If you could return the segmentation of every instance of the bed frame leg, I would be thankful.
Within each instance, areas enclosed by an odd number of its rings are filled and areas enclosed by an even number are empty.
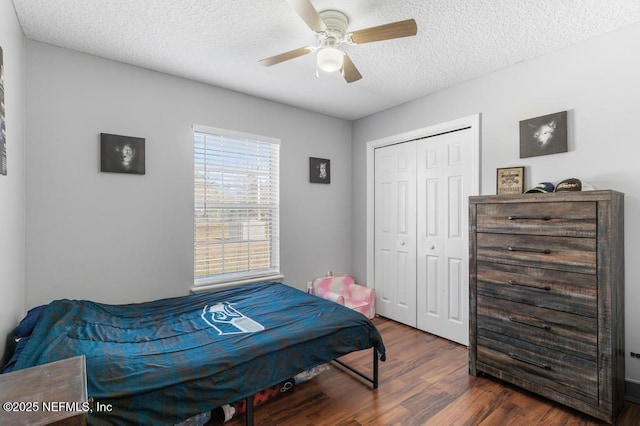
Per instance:
[[[246,396],[245,401],[246,406],[245,419],[245,424],[248,426],[254,426],[254,395],[251,395],[247,397]]]
[[[373,348],[373,377],[369,377],[340,360],[339,359],[335,359],[332,361],[361,377],[371,383],[373,389],[378,389],[378,361],[377,352],[375,348]]]
[[[374,346],[373,351],[373,381],[372,379],[373,388],[376,389],[378,388],[378,360],[376,348]]]

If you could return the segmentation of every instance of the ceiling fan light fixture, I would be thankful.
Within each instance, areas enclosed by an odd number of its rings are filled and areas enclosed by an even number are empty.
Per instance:
[[[339,70],[342,68],[344,59],[344,53],[340,50],[336,48],[332,47],[323,47],[317,54],[317,64],[320,69],[326,72],[334,72]]]

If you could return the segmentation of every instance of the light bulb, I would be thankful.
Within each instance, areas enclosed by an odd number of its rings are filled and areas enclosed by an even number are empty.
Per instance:
[[[317,57],[317,64],[320,69],[326,72],[333,72],[341,69],[343,64],[344,54],[341,50],[331,47],[325,47],[318,52]]]

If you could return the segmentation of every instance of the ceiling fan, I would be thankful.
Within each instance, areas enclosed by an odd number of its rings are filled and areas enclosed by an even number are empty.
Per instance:
[[[344,79],[349,83],[359,80],[362,76],[347,54],[338,47],[345,43],[354,45],[405,37],[417,35],[417,26],[414,19],[410,19],[351,32],[347,32],[349,20],[345,14],[336,10],[317,11],[309,0],[287,0],[290,6],[294,9],[317,36],[318,42],[317,46],[306,46],[260,60],[259,62],[267,67],[317,51],[317,64],[319,69],[328,72],[340,71]]]

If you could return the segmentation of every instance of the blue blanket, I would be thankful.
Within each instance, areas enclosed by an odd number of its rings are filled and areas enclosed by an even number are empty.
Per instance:
[[[16,370],[83,354],[87,363],[88,394],[102,407],[112,407],[111,411],[95,411],[88,417],[91,424],[173,424],[194,415],[240,399],[287,379],[304,370],[354,351],[375,347],[382,361],[386,356],[380,333],[365,316],[335,303],[313,296],[279,283],[261,283],[239,288],[130,305],[108,305],[88,301],[60,300],[52,302],[43,312],[29,341],[17,362]]]

